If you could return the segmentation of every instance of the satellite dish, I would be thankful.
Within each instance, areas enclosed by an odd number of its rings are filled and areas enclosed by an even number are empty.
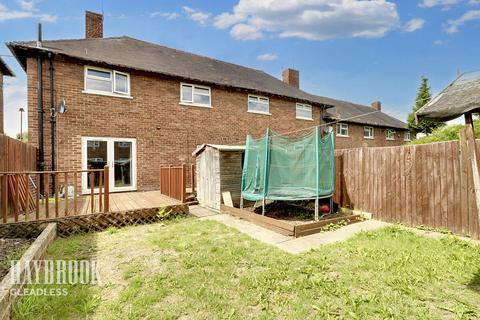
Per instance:
[[[67,108],[65,100],[61,100],[58,106],[58,113],[62,114],[66,112],[67,112]]]

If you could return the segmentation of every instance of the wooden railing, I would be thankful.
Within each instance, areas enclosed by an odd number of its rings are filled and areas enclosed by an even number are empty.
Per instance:
[[[0,213],[2,223],[23,221],[39,220],[79,214],[99,212],[109,212],[109,167],[105,165],[104,169],[73,170],[65,171],[43,171],[21,172],[0,172]],[[83,173],[88,175],[89,192],[81,196],[81,181]]]
[[[187,166],[184,164],[180,166],[176,166],[160,167],[160,192],[165,195],[178,200],[185,203],[186,197]],[[192,164],[190,167],[190,182],[192,193],[195,189],[195,166]]]

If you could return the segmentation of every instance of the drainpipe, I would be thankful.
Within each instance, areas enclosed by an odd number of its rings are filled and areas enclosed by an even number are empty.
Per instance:
[[[44,171],[45,167],[44,156],[44,142],[43,107],[43,85],[42,81],[43,77],[42,63],[43,63],[40,51],[37,55],[37,102],[38,124],[38,142],[39,152],[38,171]],[[38,26],[38,33],[37,48],[41,48],[42,44],[42,26],[40,23]],[[44,175],[40,175],[40,194],[44,195]]]
[[[51,136],[51,172],[56,170],[56,143],[55,145],[56,137],[56,112],[54,102],[54,76],[53,55],[50,53],[48,53],[49,62],[50,80],[50,114]],[[55,176],[52,176],[52,187],[55,186]],[[53,194],[54,190],[52,188],[52,194]]]

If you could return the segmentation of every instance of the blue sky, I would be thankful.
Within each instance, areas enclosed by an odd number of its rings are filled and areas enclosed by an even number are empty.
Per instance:
[[[403,120],[411,109],[421,75],[426,75],[430,80],[433,92],[437,93],[454,79],[458,70],[464,72],[480,69],[480,0],[411,0],[405,1],[312,0],[158,1],[89,0],[83,1],[61,0],[0,0],[0,54],[17,76],[5,83],[5,125],[7,134],[12,135],[19,131],[19,106],[26,106],[26,89],[25,74],[3,43],[10,41],[33,40],[36,36],[36,24],[42,20],[45,39],[84,38],[84,9],[105,13],[104,36],[126,35],[187,51],[263,70],[279,78],[283,68],[292,67],[300,70],[301,88],[312,93],[364,104],[377,100],[382,101],[384,111]]]

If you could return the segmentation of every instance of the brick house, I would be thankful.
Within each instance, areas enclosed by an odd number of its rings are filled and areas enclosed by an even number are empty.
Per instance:
[[[4,81],[3,77],[6,76],[14,76],[13,72],[11,71],[4,61],[0,58],[0,134],[3,134],[4,132],[4,92],[3,94]]]
[[[159,189],[159,165],[194,163],[190,153],[202,143],[224,144],[243,144],[247,132],[259,137],[268,126],[278,132],[286,132],[323,124],[327,108],[333,107],[330,99],[310,94],[299,89],[299,72],[290,68],[283,72],[283,81],[261,71],[165,47],[128,37],[103,38],[103,17],[97,13],[86,12],[86,39],[16,42],[7,44],[27,74],[28,96],[29,142],[43,149],[44,162],[40,161],[40,168],[63,170],[92,167],[99,168],[109,164],[113,169],[111,180],[112,191],[149,190]],[[68,111],[62,114],[50,113],[64,100]],[[55,124],[56,141],[52,144],[51,123]],[[82,188],[86,191],[88,184],[86,175],[82,180]],[[53,145],[56,157],[52,157]]]

